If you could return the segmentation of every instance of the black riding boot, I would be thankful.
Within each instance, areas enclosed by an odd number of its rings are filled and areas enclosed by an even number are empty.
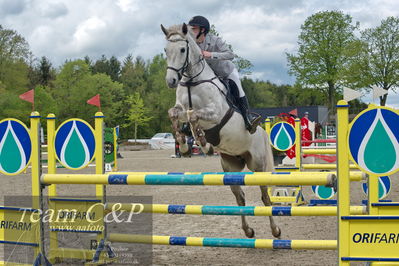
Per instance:
[[[239,98],[238,105],[240,106],[238,106],[242,115],[243,116],[246,128],[250,133],[250,134],[254,134],[259,123],[260,123],[261,117],[262,116],[253,117],[249,112],[249,105],[246,96]]]

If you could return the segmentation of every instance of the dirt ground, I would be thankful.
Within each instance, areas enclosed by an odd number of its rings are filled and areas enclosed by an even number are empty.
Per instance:
[[[156,265],[298,265],[337,265],[337,251],[270,250],[256,249],[166,246],[153,246],[152,263]],[[235,198],[228,187],[218,186],[107,186],[107,195],[129,196],[151,196],[153,203],[166,204],[230,205],[235,206]],[[237,216],[164,215],[160,214],[153,214],[153,234],[158,235],[239,238],[246,238],[241,228],[241,219]],[[200,171],[222,171],[218,156],[213,157],[171,158],[172,150],[160,151],[121,151],[123,158],[119,160],[119,171],[167,171],[171,172]],[[337,217],[275,217],[275,220],[282,230],[282,239],[337,239]],[[2,185],[0,191],[1,195],[30,195],[30,173],[13,177],[0,175]],[[248,217],[249,225],[255,229],[255,238],[264,239],[273,239],[270,229],[268,217]],[[61,195],[78,195],[94,193],[94,186],[88,185],[59,185],[58,190]],[[259,187],[244,187],[247,206],[262,206]],[[358,205],[365,196],[361,190],[359,183],[352,183],[352,205]],[[393,185],[388,199],[399,201],[398,193],[399,187],[392,176]],[[314,197],[310,187],[304,187],[304,197],[308,200]],[[87,173],[93,173],[94,169],[82,170]],[[123,232],[130,232],[130,228],[122,228]],[[122,244],[126,246],[135,244]]]

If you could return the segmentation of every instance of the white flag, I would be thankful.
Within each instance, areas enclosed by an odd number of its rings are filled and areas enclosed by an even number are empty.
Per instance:
[[[343,89],[344,95],[344,100],[348,102],[355,99],[360,97],[364,95],[363,94],[355,90],[353,90],[349,88],[344,87]]]
[[[372,86],[373,92],[373,99],[376,99],[388,93],[388,90],[383,89],[383,88],[372,85],[371,88]]]

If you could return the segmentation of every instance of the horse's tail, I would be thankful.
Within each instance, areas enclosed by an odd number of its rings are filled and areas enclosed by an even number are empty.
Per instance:
[[[270,143],[270,140],[267,132],[262,128],[263,133],[264,137],[263,137],[265,148],[265,155],[266,171],[269,172],[273,172],[275,168],[274,166],[274,162],[273,149]]]

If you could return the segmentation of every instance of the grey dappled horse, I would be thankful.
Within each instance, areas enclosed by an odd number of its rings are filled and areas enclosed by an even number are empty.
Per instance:
[[[194,40],[193,35],[186,24],[172,26],[167,29],[161,25],[162,30],[166,36],[167,44],[165,49],[168,67],[166,76],[166,80],[169,87],[176,88],[176,105],[168,111],[182,155],[189,151],[184,134],[181,130],[180,123],[189,122],[193,136],[205,154],[213,154],[213,146],[220,152],[222,168],[226,172],[241,172],[246,165],[251,171],[257,172],[274,171],[272,150],[266,132],[259,126],[252,136],[246,129],[242,115],[232,109],[225,99],[226,89],[215,75],[212,69],[208,66],[201,53],[200,49]],[[239,185],[231,185],[231,189],[239,206],[245,206],[245,195]],[[246,216],[242,216],[242,227],[247,237],[254,237],[254,230],[247,225]],[[261,186],[262,202],[269,207],[271,203],[266,186]],[[270,224],[273,236],[280,237],[281,229],[274,223],[274,218],[270,216]]]

